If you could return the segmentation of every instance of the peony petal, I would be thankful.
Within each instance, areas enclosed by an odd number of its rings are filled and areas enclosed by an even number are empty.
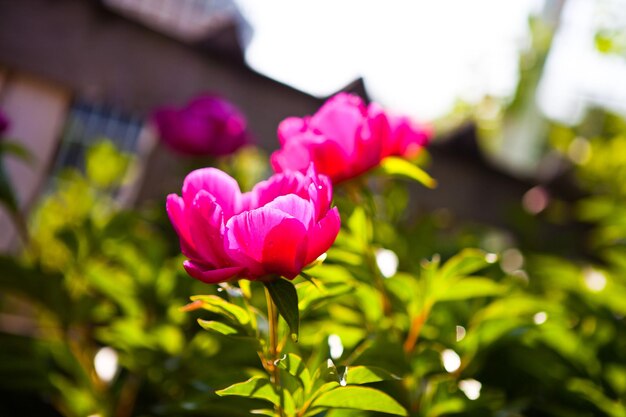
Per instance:
[[[285,119],[279,124],[277,133],[280,144],[284,146],[295,137],[299,136],[306,130],[307,120],[302,118],[296,117],[290,117]]]
[[[294,194],[289,194],[287,195],[283,195],[276,198],[265,206],[265,207],[279,210],[299,220],[307,229],[313,226],[316,220],[315,215],[315,207],[311,202],[300,197]]]
[[[241,192],[236,180],[217,168],[203,168],[191,172],[187,176],[184,181],[182,192],[185,203],[191,205],[196,195],[200,190],[204,190],[214,196],[218,205],[222,208],[226,220],[241,210]]]
[[[215,267],[227,265],[229,261],[223,248],[224,244],[223,231],[224,231],[223,214],[221,207],[217,204],[214,196],[203,190],[196,195],[193,205],[189,211],[189,225],[191,232],[191,237],[197,252],[203,263],[209,264]]]
[[[280,149],[271,154],[270,161],[275,172],[282,172],[286,170],[298,171],[302,171],[306,169],[312,161],[309,149],[304,141],[293,140],[293,141],[287,143]],[[300,135],[301,138],[304,135]]]
[[[361,99],[357,96],[344,93],[340,93],[330,99],[311,117],[310,128],[321,132],[327,139],[337,143],[342,150],[348,155],[353,154],[354,150],[356,133],[359,127],[363,123],[366,113],[366,109]]]
[[[411,158],[415,157],[420,151],[424,147],[428,144],[429,138],[432,134],[431,128],[425,125],[420,125],[413,122],[407,117],[394,117],[390,119],[393,140],[389,142],[394,145],[385,152],[384,156],[396,155]]]
[[[271,273],[279,274],[291,280],[300,273],[305,263],[307,240],[305,227],[296,219],[285,219],[267,234],[264,242],[263,259],[264,268]]]
[[[341,223],[339,213],[337,207],[335,207],[329,211],[326,216],[309,231],[308,238],[308,245],[305,265],[315,261],[318,257],[329,249],[335,240],[339,232]]]
[[[329,140],[322,143],[311,146],[310,150],[312,158],[318,172],[330,177],[333,183],[337,183],[345,179],[352,177],[352,160],[357,157],[346,152],[340,145],[335,142]]]
[[[302,197],[306,197],[306,191],[309,183],[307,179],[302,173],[295,171],[288,171],[286,172],[273,175],[267,180],[262,181],[255,185],[251,191],[243,195],[244,207],[251,209],[255,209],[265,205],[281,195],[294,194],[298,195]]]
[[[185,261],[183,265],[188,274],[194,278],[206,283],[211,284],[227,281],[238,276],[243,271],[244,267],[230,267],[218,269],[208,269],[199,264],[195,263],[192,261]]]
[[[330,207],[332,199],[332,184],[328,176],[317,173],[313,164],[312,163],[306,173],[306,177],[311,180],[308,190],[309,199],[315,204],[316,212],[316,220],[319,220],[325,216]]]
[[[306,230],[304,225],[298,220],[280,210],[266,207],[257,209],[234,216],[226,224],[227,252],[231,259],[247,269],[251,278],[265,276],[271,274],[280,274],[288,277],[292,277],[298,274],[303,264],[306,253]]]
[[[379,112],[368,118],[363,124],[359,130],[357,139],[355,152],[352,161],[352,176],[359,175],[378,165],[380,163],[385,142],[389,140],[391,132],[388,120],[386,116],[383,112]]]
[[[185,204],[182,198],[175,194],[168,194],[166,202],[166,211],[175,230],[179,237],[181,249],[184,255],[190,258],[199,259],[199,256],[196,250],[191,236],[188,219],[185,208]]]

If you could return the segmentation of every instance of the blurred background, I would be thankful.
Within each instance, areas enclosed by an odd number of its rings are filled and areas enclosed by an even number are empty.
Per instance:
[[[26,144],[40,162],[35,170],[15,161],[7,161],[7,170],[19,182],[20,203],[27,210],[45,187],[45,179],[63,167],[80,165],[86,147],[97,137],[108,137],[123,150],[139,155],[142,175],[128,201],[158,197],[176,189],[182,174],[166,176],[159,166],[176,164],[175,157],[161,150],[147,126],[149,111],[168,102],[179,105],[201,92],[214,92],[240,106],[259,145],[269,152],[278,146],[275,133],[278,122],[287,116],[312,114],[325,98],[339,91],[352,91],[417,120],[435,123],[439,135],[431,150],[437,162],[431,169],[442,185],[422,199],[429,209],[446,208],[463,217],[501,223],[501,208],[536,184],[553,184],[566,169],[568,155],[556,155],[549,142],[551,125],[576,126],[593,108],[623,116],[626,111],[625,9],[623,0],[475,1],[412,2],[394,1],[383,8],[374,2],[344,1],[340,5],[316,2],[200,0],[0,1],[0,105],[12,121],[8,135]],[[3,233],[1,246],[7,248],[12,240],[11,233]],[[579,140],[571,149],[570,155],[587,146]],[[3,230],[9,230],[7,219],[2,220]],[[558,185],[555,194],[568,192]],[[488,208],[481,202],[494,199]]]
[[[286,117],[313,114],[327,98],[340,91],[350,91],[393,111],[433,125],[436,134],[422,163],[439,184],[435,190],[412,186],[404,219],[414,226],[415,259],[438,252],[446,256],[469,244],[503,254],[500,271],[528,281],[528,254],[544,253],[575,264],[582,271],[581,291],[602,292],[611,273],[597,275],[591,264],[617,269],[615,281],[624,284],[622,251],[626,237],[624,205],[626,177],[626,0],[487,0],[390,1],[343,0],[0,0],[0,108],[10,123],[3,136],[21,145],[29,154],[31,163],[3,152],[3,168],[13,188],[20,218],[34,217],[34,237],[46,249],[45,210],[68,167],[89,174],[90,166],[114,166],[127,173],[124,181],[103,182],[110,198],[118,208],[152,207],[153,213],[163,211],[165,194],[178,191],[189,167],[212,163],[175,154],[160,142],[150,114],[162,105],[181,106],[200,93],[215,93],[234,103],[244,115],[253,141],[260,149],[225,163],[233,169],[258,161],[277,148],[276,127]],[[579,413],[562,405],[533,408],[533,393],[501,415],[596,415],[625,416],[626,368],[623,361],[625,301],[594,300],[607,308],[613,332],[584,357],[590,362],[609,339],[619,340],[603,353],[614,364],[607,379],[590,371],[600,388],[581,384],[561,398],[564,405],[575,391],[593,404]],[[0,333],[28,336],[30,324],[13,312],[29,310],[18,301],[4,300],[0,317]],[[6,210],[0,212],[0,252],[14,254],[20,251],[20,223]],[[79,219],[102,211],[95,198],[71,213],[59,209],[46,215]],[[557,304],[571,288],[553,282],[563,293],[541,285],[536,291]],[[58,272],[67,268],[62,250],[48,252],[47,266]],[[3,415],[10,415],[12,398],[35,398],[30,394],[15,395],[9,383]],[[2,361],[19,351],[22,342],[11,339],[2,355]],[[107,148],[89,153],[104,137],[132,163]],[[76,202],[87,194],[74,182],[74,189],[64,197]],[[568,267],[554,263],[535,266],[539,276],[548,267],[560,272]],[[112,340],[124,332],[125,322],[100,340]],[[171,323],[159,330],[168,333],[183,320],[169,315]],[[127,227],[126,219],[106,230],[114,235]],[[166,356],[183,348],[176,344],[160,346]],[[51,412],[45,405],[33,405],[32,415]],[[8,280],[12,264],[5,263],[0,271]],[[565,358],[576,353],[549,345]],[[62,239],[67,247],[83,244],[66,237]],[[266,165],[255,173],[259,179],[269,172]],[[14,369],[0,364],[0,370],[11,376]],[[192,291],[187,288],[178,291],[180,300]],[[505,385],[486,370],[484,377]],[[160,232],[175,239],[165,224]],[[599,314],[594,304],[585,314]],[[623,285],[613,295],[626,295]],[[588,337],[597,334],[585,324]],[[177,249],[162,249],[170,256]],[[555,360],[549,355],[534,360]]]

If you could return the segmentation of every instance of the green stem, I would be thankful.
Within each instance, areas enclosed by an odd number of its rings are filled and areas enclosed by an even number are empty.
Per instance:
[[[280,417],[284,417],[283,396],[283,392],[280,380],[280,370],[276,364],[280,354],[278,343],[278,311],[267,288],[265,288],[266,300],[267,303],[269,332],[269,360],[267,365],[268,369],[271,373],[271,380],[276,390],[280,397],[280,405],[276,407],[276,412]]]

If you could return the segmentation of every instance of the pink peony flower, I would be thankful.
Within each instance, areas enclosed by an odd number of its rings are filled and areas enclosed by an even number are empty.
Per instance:
[[[376,103],[366,106],[358,96],[345,93],[340,93],[329,99],[314,115],[301,118],[295,117],[287,118],[279,125],[278,135],[282,148],[272,154],[271,162],[276,173],[289,169],[303,172],[312,162],[319,172],[328,175],[334,184],[352,178],[378,165],[383,158],[390,156],[414,157],[427,143],[431,134],[430,129],[415,124],[406,117],[387,115]]]
[[[233,104],[221,98],[211,95],[202,95],[190,101],[184,108],[163,107],[154,111],[152,115],[162,141],[172,149],[183,154],[199,156],[217,156],[228,155],[249,141],[245,118]]]
[[[184,262],[184,267],[191,276],[206,283],[216,283],[239,278],[262,280],[272,275],[281,275],[291,280],[300,273],[303,267],[314,261],[332,245],[339,231],[340,220],[337,208],[330,208],[332,196],[332,185],[326,176],[318,175],[312,166],[305,173],[286,171],[259,183],[249,192],[241,193],[237,182],[227,174],[215,168],[204,168],[192,172],[185,178],[181,197],[175,194],[169,194],[166,205],[169,217],[180,238],[181,251],[190,259]]]

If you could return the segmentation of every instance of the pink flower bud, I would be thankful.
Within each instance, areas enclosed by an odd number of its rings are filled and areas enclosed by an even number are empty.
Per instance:
[[[220,156],[230,154],[249,141],[245,118],[234,105],[222,98],[211,95],[202,95],[190,101],[184,108],[164,107],[158,109],[153,112],[152,118],[158,130],[161,140],[172,149],[183,154],[198,156]]]

